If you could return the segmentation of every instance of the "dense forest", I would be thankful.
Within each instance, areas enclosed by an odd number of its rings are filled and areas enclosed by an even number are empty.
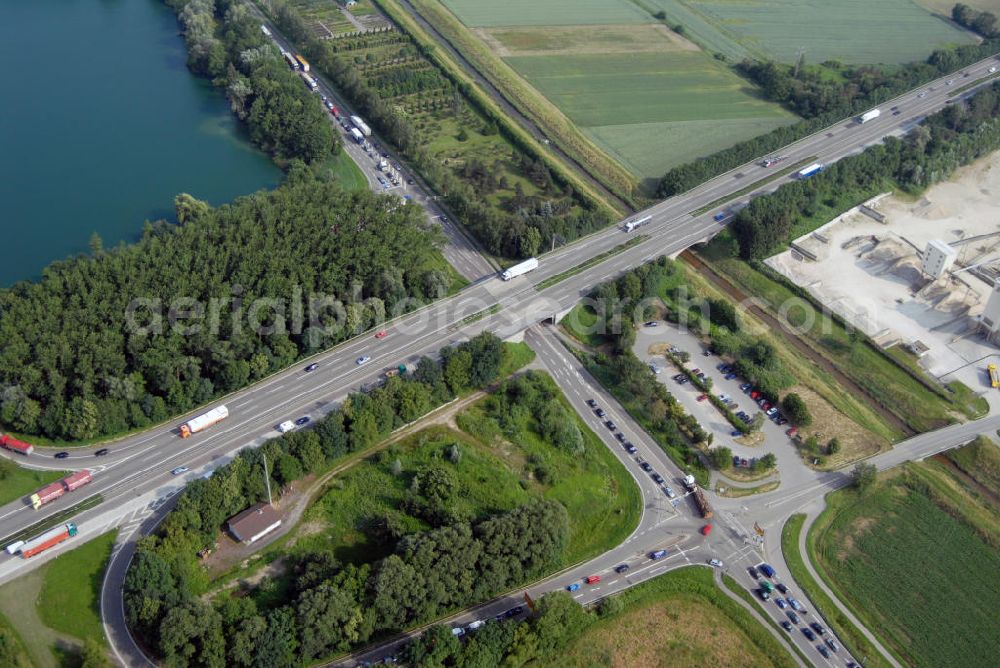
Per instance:
[[[847,66],[837,62],[827,62],[817,66],[788,65],[769,61],[744,61],[736,66],[736,71],[762,88],[765,96],[802,116],[805,120],[740,143],[711,155],[672,169],[661,180],[657,193],[660,197],[668,197],[685,192],[714,177],[749,161],[763,157],[797,140],[843,119],[863,112],[883,102],[934,79],[1000,52],[1000,39],[988,39],[979,44],[934,51],[924,62],[915,62],[896,68],[874,65]]]
[[[301,356],[327,348],[382,321],[385,316],[444,295],[450,283],[437,247],[440,233],[417,208],[368,193],[346,194],[333,183],[321,181],[300,163],[291,169],[286,183],[274,191],[256,193],[215,209],[185,194],[176,197],[177,224],[147,224],[140,242],[49,265],[38,283],[22,282],[0,293],[0,423],[16,431],[62,439],[88,439],[154,424],[289,365]]]
[[[902,138],[888,137],[883,144],[870,147],[861,154],[845,158],[831,165],[823,172],[808,179],[787,183],[772,194],[755,198],[736,215],[730,228],[739,245],[743,259],[759,259],[767,256],[790,241],[793,232],[805,233],[802,224],[813,216],[822,202],[847,196],[857,203],[885,189],[900,188],[913,194],[945,179],[956,169],[1000,148],[1000,84],[995,83],[980,90],[966,100],[959,100],[927,118]]]
[[[195,554],[214,543],[225,519],[266,497],[264,457],[272,464],[269,471],[275,489],[305,474],[321,472],[348,453],[364,450],[387,436],[393,430],[466,391],[481,388],[498,379],[504,355],[501,341],[487,333],[454,347],[442,349],[440,363],[424,357],[411,375],[393,377],[373,392],[355,394],[312,429],[283,435],[256,449],[244,450],[230,463],[216,470],[210,478],[192,481],[155,534],[142,540],[126,578],[123,595],[127,617],[132,629],[171,666],[295,666],[354,647],[487,598],[545,571],[558,562],[568,535],[566,510],[557,502],[541,501],[485,518],[462,519],[443,511],[423,514],[432,528],[419,534],[391,535],[396,547],[389,556],[372,563],[343,565],[327,552],[310,552],[293,557],[288,587],[277,597],[230,598],[211,606],[200,598],[209,586]],[[419,485],[413,502],[428,510],[433,504],[433,494]]]
[[[555,235],[572,240],[609,224],[612,220],[599,204],[574,191],[571,185],[561,182],[530,147],[520,145],[515,136],[506,137],[514,146],[521,175],[543,191],[536,195],[514,195],[499,206],[489,200],[498,186],[488,171],[475,162],[445,165],[435,159],[421,142],[421,132],[401,110],[401,105],[390,99],[403,86],[413,86],[426,81],[438,82],[443,76],[439,71],[425,69],[406,75],[406,80],[386,82],[382,89],[365,80],[349,49],[342,50],[338,44],[344,40],[318,40],[292,5],[280,0],[270,0],[269,7],[274,21],[289,38],[299,45],[314,67],[328,77],[374,128],[402,154],[408,162],[443,199],[454,215],[467,226],[488,251],[500,256],[513,258],[533,256]],[[463,104],[471,104],[462,91],[465,84],[450,81],[452,96]],[[496,132],[503,127],[498,119],[486,118],[485,132]],[[493,156],[482,156],[482,163]]]
[[[247,7],[232,0],[165,0],[175,10],[182,26],[188,52],[188,66],[194,74],[210,78],[220,87],[225,87],[233,112],[248,126],[252,140],[282,163],[296,158],[310,163],[324,160],[339,149],[339,140],[317,96],[308,91],[301,79],[293,73],[281,59],[273,44],[266,39]]]

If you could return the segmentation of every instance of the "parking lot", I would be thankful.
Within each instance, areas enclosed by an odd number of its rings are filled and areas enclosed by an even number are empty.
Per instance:
[[[694,416],[705,430],[714,435],[713,447],[725,446],[731,449],[734,455],[747,462],[771,452],[777,459],[777,470],[785,483],[795,483],[799,477],[804,481],[811,477],[786,432],[792,424],[780,426],[770,419],[765,419],[759,435],[743,440],[722,413],[708,399],[698,400],[703,392],[691,382],[679,383],[673,379],[679,372],[664,355],[649,353],[652,347],[665,344],[690,354],[690,362],[685,365],[690,371],[697,369],[712,381],[712,394],[724,395],[737,405],[732,412],[743,411],[751,417],[762,410],[741,387],[748,382],[740,377],[728,377],[716,367],[732,360],[723,360],[715,355],[706,355],[707,347],[692,333],[666,322],[657,321],[655,326],[639,325],[633,352],[641,359],[655,366],[659,371],[656,376],[678,400],[688,413]],[[748,486],[747,483],[732,482],[727,478],[722,478],[720,485]],[[738,441],[756,439],[755,445],[746,445]],[[770,476],[751,485],[757,485],[775,478]]]

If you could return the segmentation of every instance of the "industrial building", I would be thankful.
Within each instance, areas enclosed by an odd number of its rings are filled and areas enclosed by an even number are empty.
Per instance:
[[[932,239],[927,244],[922,261],[922,268],[923,272],[932,278],[936,279],[941,277],[953,264],[958,255],[957,250],[942,240],[936,239]]]

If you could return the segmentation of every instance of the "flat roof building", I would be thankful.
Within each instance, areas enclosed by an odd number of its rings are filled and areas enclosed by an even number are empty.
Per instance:
[[[228,520],[227,525],[230,532],[238,541],[248,544],[255,542],[281,525],[282,521],[277,511],[269,504],[261,502],[239,513]]]

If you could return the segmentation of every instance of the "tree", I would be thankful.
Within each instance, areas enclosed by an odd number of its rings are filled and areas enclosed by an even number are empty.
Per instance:
[[[755,432],[760,431],[766,419],[764,413],[758,410],[754,415],[749,424],[748,427],[751,432]]]
[[[87,638],[84,643],[80,656],[81,659],[80,668],[112,668],[113,665],[106,651],[96,639],[92,638]]]
[[[877,478],[877,467],[873,464],[863,462],[856,465],[852,471],[851,475],[853,487],[862,493],[870,488]]]
[[[834,437],[828,442],[827,447],[827,454],[832,456],[838,453],[841,449],[840,443],[838,438]]]
[[[777,463],[776,456],[772,453],[768,453],[759,458],[758,463],[762,470],[769,470],[774,469]]]
[[[195,601],[189,601],[168,611],[160,626],[160,650],[166,663],[171,666],[199,665],[212,668],[225,666],[225,639],[222,632],[221,619],[216,611],[205,604]]]
[[[458,655],[461,650],[461,643],[448,626],[443,624],[435,624],[409,642],[403,650],[399,658],[404,665],[433,667],[444,666],[449,660]]]
[[[797,393],[789,393],[782,399],[782,408],[786,416],[792,423],[802,427],[809,426],[812,422],[811,415],[805,402]]]
[[[710,450],[709,456],[715,469],[723,470],[730,467],[732,464],[732,452],[730,448],[722,446]]]

